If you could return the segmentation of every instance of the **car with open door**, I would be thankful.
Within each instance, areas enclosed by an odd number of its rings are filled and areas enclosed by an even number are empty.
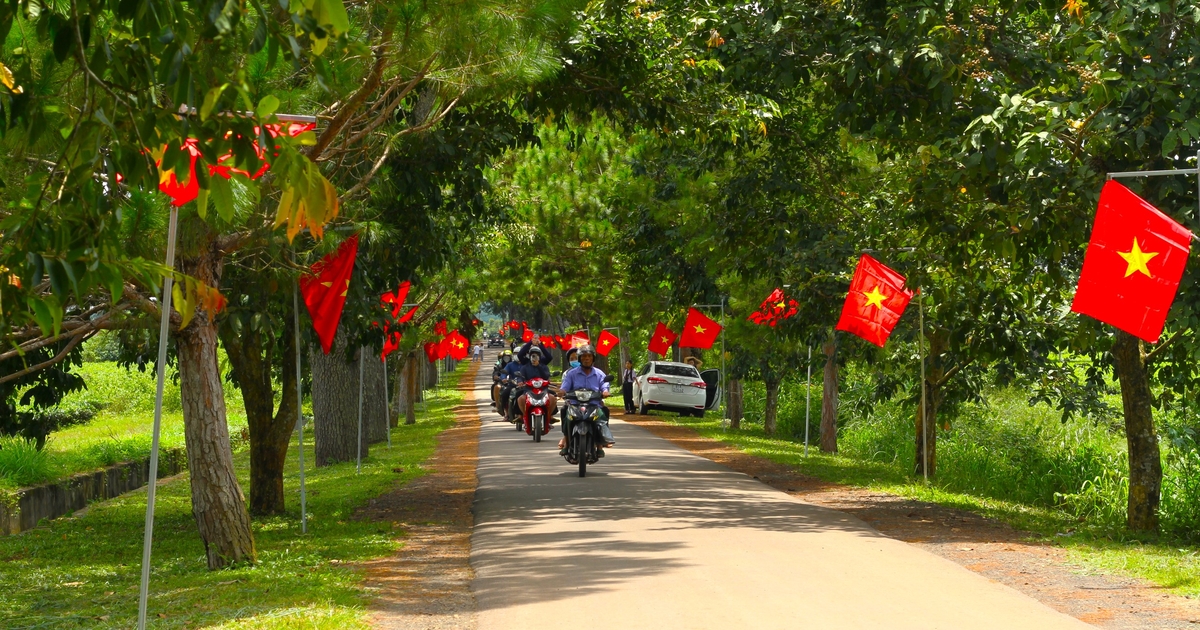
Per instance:
[[[695,367],[686,363],[655,361],[651,361],[640,370],[634,382],[633,393],[634,402],[639,413],[644,415],[651,409],[677,412],[681,415],[703,416],[705,409],[709,408],[709,384]]]

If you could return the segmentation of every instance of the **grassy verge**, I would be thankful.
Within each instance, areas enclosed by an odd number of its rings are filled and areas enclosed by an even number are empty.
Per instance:
[[[701,435],[727,444],[747,453],[791,466],[803,474],[827,481],[886,492],[936,504],[970,511],[1000,520],[1068,550],[1069,556],[1082,570],[1120,574],[1146,579],[1188,597],[1200,597],[1200,549],[1163,542],[1136,540],[1117,540],[1085,530],[1077,530],[1078,520],[1065,511],[949,490],[905,474],[893,461],[878,461],[854,456],[821,454],[814,445],[805,457],[803,441],[767,436],[759,425],[745,424],[741,430],[726,429],[717,418],[685,418],[664,414],[661,418],[670,423],[690,427]]]
[[[112,362],[90,362],[79,368],[88,386],[85,390],[68,395],[59,407],[70,409],[86,408],[97,411],[95,417],[86,423],[66,428],[51,434],[41,453],[15,452],[33,450],[13,448],[7,453],[0,447],[0,493],[9,493],[21,487],[54,481],[114,464],[146,457],[150,449],[155,393],[155,373],[151,370],[125,369]],[[165,391],[161,443],[164,448],[183,448],[184,440],[179,385],[169,373]],[[226,382],[226,402],[231,435],[236,449],[240,444],[246,421],[239,390]]]
[[[453,408],[462,398],[454,388],[459,376],[451,373],[416,424],[395,428],[392,447],[373,445],[359,475],[353,462],[319,469],[307,468],[308,534],[300,534],[298,460],[293,448],[284,478],[289,514],[253,522],[259,563],[216,572],[205,570],[204,554],[191,513],[187,475],[162,485],[157,496],[150,613],[155,628],[365,628],[366,592],[361,588],[362,575],[354,563],[395,552],[402,532],[395,525],[353,520],[352,513],[370,499],[425,473],[421,465],[434,451],[436,435],[453,424]],[[91,508],[85,517],[56,521],[43,528],[0,540],[0,582],[6,586],[0,601],[0,627],[15,629],[54,628],[127,628],[135,626],[146,493],[137,492]],[[244,448],[234,456],[243,489],[248,486],[248,458]],[[313,456],[310,430],[305,446],[305,459],[310,467]]]

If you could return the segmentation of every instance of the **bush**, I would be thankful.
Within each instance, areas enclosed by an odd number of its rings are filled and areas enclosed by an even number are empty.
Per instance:
[[[53,467],[47,453],[39,448],[34,440],[11,436],[0,436],[0,477],[18,486],[27,486],[43,482],[52,477]]]

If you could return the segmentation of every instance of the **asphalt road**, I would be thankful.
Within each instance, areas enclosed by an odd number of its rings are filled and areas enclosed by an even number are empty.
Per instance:
[[[490,369],[480,370],[476,400],[483,418],[471,556],[479,630],[602,629],[696,629],[847,628],[980,630],[1026,628],[1045,630],[1092,627],[945,559],[884,536],[850,515],[800,502],[749,477],[689,453],[637,427],[614,420],[612,427],[618,444],[582,478],[557,454],[558,427],[540,444],[498,419],[489,406]]]

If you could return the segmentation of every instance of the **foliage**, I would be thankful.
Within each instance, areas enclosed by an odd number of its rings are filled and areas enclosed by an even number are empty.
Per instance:
[[[50,476],[52,465],[47,455],[34,440],[12,436],[0,436],[0,478],[17,486],[25,486],[35,484],[45,480]]]

